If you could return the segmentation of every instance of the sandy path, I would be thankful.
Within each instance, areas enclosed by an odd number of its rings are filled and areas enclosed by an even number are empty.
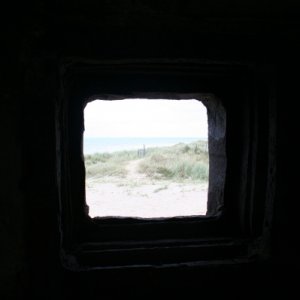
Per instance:
[[[138,165],[142,159],[129,162],[126,168],[128,172],[126,182],[117,182],[115,178],[106,178],[105,182],[87,184],[86,197],[89,208],[89,213],[91,217],[100,216],[110,216],[133,217],[152,218],[182,216],[203,215],[206,213],[207,199],[207,185],[195,184],[186,184],[167,181],[158,181],[152,182],[143,174],[138,173]]]
[[[139,163],[144,159],[136,159],[138,160],[129,161],[129,162],[126,167],[127,173],[127,179],[136,181],[137,180],[145,179],[146,177],[146,175],[138,172],[138,167]]]

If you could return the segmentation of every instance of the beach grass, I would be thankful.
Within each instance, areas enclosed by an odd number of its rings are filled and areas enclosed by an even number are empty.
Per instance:
[[[146,148],[146,155],[140,158],[136,150],[124,151],[118,151],[110,153],[98,153],[85,155],[86,178],[102,178],[106,176],[111,176],[125,179],[128,171],[126,167],[130,161],[139,160],[137,171],[152,180],[170,180],[178,182],[181,181],[195,181],[208,182],[209,161],[206,141],[198,141],[189,144],[181,143],[172,146],[164,147],[156,147]]]

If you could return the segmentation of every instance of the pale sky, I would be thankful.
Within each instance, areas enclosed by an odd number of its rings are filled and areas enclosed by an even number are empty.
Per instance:
[[[88,103],[84,111],[85,125],[85,137],[194,137],[207,138],[207,114],[205,106],[199,101],[195,100],[162,100],[158,99],[154,100],[142,99],[125,99],[112,101],[102,100],[98,100]]]

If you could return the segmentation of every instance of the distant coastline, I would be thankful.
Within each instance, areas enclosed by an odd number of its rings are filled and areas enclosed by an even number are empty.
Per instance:
[[[145,147],[154,147],[171,146],[180,143],[189,143],[194,142],[200,140],[204,141],[208,138],[194,137],[84,137],[84,154],[88,154],[108,152],[112,152],[126,150],[133,150],[141,148],[145,145]]]

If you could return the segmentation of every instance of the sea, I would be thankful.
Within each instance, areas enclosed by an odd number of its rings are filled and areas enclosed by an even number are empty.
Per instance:
[[[179,143],[183,143],[188,144],[200,140],[208,140],[200,137],[84,137],[84,154],[88,154],[109,152],[113,152],[127,150],[133,150],[142,149],[145,145],[145,148],[154,147],[172,146]]]

